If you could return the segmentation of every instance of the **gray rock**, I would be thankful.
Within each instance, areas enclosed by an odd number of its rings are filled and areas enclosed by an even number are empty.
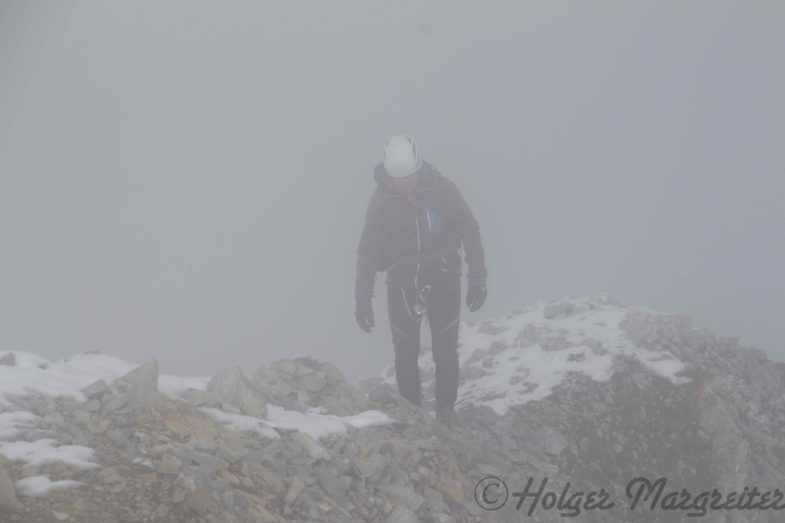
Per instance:
[[[376,453],[367,458],[354,460],[354,465],[359,471],[361,475],[372,482],[378,481],[381,475],[388,463],[381,454]]]
[[[118,379],[116,383],[121,387],[125,387],[127,391],[129,408],[135,412],[141,411],[150,405],[153,401],[158,390],[159,367],[156,359],[154,359],[140,366]]]
[[[182,464],[188,464],[193,468],[198,467],[201,474],[214,474],[220,467],[220,461],[219,457],[207,452],[203,452],[189,446],[178,447],[170,450],[173,456],[177,457]]]
[[[326,385],[326,378],[324,372],[319,372],[311,374],[303,376],[300,380],[299,385],[305,390],[309,392],[318,392],[323,390]]]
[[[220,401],[212,394],[206,391],[190,388],[181,394],[182,399],[195,406],[215,407],[220,406]]]
[[[286,359],[280,359],[271,363],[268,370],[284,378],[290,378],[298,374],[298,370],[302,365],[294,360]]]
[[[230,463],[236,463],[250,453],[250,449],[243,445],[242,443],[232,439],[226,438],[221,438],[218,443],[219,451],[219,457],[220,457]]]
[[[178,474],[181,466],[181,462],[175,457],[169,454],[164,454],[161,458],[161,460],[157,470],[158,473],[164,475],[174,475]]]
[[[197,512],[202,513],[207,511],[212,497],[212,490],[206,487],[198,487],[189,494],[186,501],[187,506]]]
[[[423,508],[427,509],[429,512],[434,513],[444,512],[447,508],[442,495],[439,491],[428,488],[426,492],[427,496],[426,496],[423,504]]]
[[[4,466],[0,462],[0,514],[2,514],[4,509],[17,510],[23,507],[16,497],[13,483]]]
[[[324,467],[319,467],[314,472],[314,476],[319,486],[332,498],[339,501],[343,500],[348,489],[346,485],[341,480],[337,474],[331,469]]]
[[[342,371],[335,365],[331,363],[327,362],[322,362],[320,366],[321,369],[324,373],[328,383],[331,385],[342,384],[346,382],[345,377]]]
[[[110,388],[104,379],[99,379],[81,390],[80,392],[89,400],[94,399],[100,399],[104,395],[110,392]]]
[[[124,394],[116,394],[118,395],[113,395],[105,399],[101,404],[100,412],[104,415],[108,414],[113,413],[124,407],[128,404],[128,397]]]
[[[14,366],[16,360],[14,352],[10,352],[0,357],[0,365],[9,366]]]
[[[331,457],[324,447],[315,440],[309,435],[303,432],[295,431],[290,434],[291,440],[302,446],[306,452],[308,456],[315,460],[321,459],[331,461]]]
[[[305,486],[303,482],[299,478],[295,477],[290,480],[284,498],[284,503],[287,505],[291,505],[297,498]]]
[[[435,513],[430,516],[430,523],[455,523],[455,518],[449,514],[441,513]]]
[[[393,510],[385,521],[388,523],[412,523],[418,520],[414,511],[408,507],[404,506],[398,506]]]
[[[381,384],[383,380],[381,377],[372,377],[368,378],[359,378],[357,384],[361,391],[366,394],[370,394],[373,390]]]
[[[543,311],[545,319],[552,319],[563,315],[565,316],[570,314],[573,310],[575,306],[569,302],[559,302],[555,303],[552,303],[545,306]]]
[[[397,484],[392,484],[390,485],[380,485],[379,490],[384,493],[395,497],[399,500],[398,503],[411,509],[412,511],[417,512],[424,503],[425,499],[410,488],[406,486]]]
[[[208,391],[221,400],[235,407],[243,414],[256,417],[265,417],[267,413],[266,402],[260,395],[239,367],[231,367],[216,374],[210,381],[207,387]]]

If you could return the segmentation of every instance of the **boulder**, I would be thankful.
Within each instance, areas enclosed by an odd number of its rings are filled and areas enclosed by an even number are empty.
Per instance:
[[[242,414],[257,417],[265,417],[267,413],[266,401],[262,397],[239,367],[231,367],[216,374],[208,383],[207,390],[221,400],[238,409]]]
[[[15,510],[22,508],[21,504],[16,497],[13,483],[7,472],[2,464],[0,464],[0,514],[2,514],[6,509]]]
[[[128,406],[132,411],[137,412],[144,409],[150,405],[153,401],[157,392],[159,372],[157,360],[154,359],[134,369],[116,380],[115,384],[121,392],[124,392],[127,397]]]
[[[545,427],[542,431],[543,451],[547,454],[554,456],[559,456],[566,447],[567,447],[568,443],[565,437],[553,428],[549,427]]]
[[[85,387],[79,391],[89,400],[94,399],[100,399],[104,395],[110,392],[110,388],[104,379],[100,379]]]

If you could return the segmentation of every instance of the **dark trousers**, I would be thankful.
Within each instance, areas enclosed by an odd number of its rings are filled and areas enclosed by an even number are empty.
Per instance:
[[[427,300],[427,316],[431,332],[432,341],[431,345],[435,368],[435,395],[436,407],[453,406],[456,400],[459,380],[459,360],[457,352],[461,296],[461,279],[459,274],[431,283],[432,287]],[[420,340],[421,320],[412,314],[416,292],[414,288],[400,287],[388,285],[388,309],[395,355],[396,376],[400,395],[416,405],[421,405],[421,385],[418,364],[420,349]]]

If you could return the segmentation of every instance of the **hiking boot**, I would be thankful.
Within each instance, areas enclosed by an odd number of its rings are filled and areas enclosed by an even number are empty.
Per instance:
[[[452,427],[454,418],[454,407],[451,405],[447,406],[436,406],[436,417],[439,422],[447,427]]]

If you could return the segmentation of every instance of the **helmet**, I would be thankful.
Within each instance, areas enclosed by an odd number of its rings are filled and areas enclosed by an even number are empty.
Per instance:
[[[407,176],[417,171],[421,165],[421,161],[417,154],[416,145],[411,137],[404,135],[396,135],[388,139],[385,145],[384,152],[384,165],[385,169],[390,176],[397,177]]]

